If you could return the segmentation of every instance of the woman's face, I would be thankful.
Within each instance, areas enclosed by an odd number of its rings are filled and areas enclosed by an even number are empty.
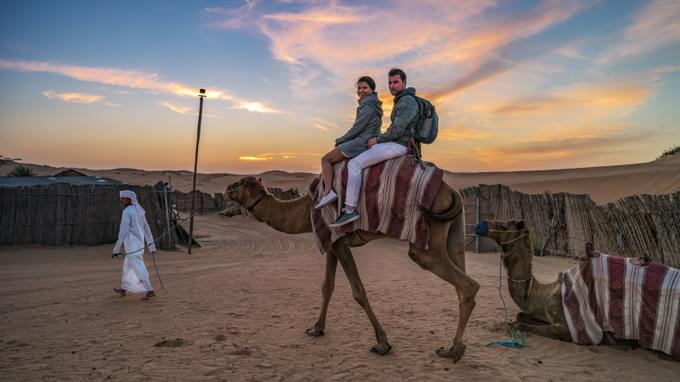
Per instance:
[[[362,99],[372,93],[372,91],[368,83],[364,82],[358,82],[357,85],[357,94],[360,99]]]

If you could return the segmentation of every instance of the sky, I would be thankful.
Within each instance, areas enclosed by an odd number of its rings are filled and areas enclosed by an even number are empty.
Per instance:
[[[407,84],[435,104],[439,115],[439,139],[423,148],[425,158],[450,171],[505,171],[600,166],[651,161],[680,142],[680,0],[547,1],[439,0],[349,1],[152,1],[61,1],[7,0],[0,2],[0,155],[22,158],[25,162],[88,168],[192,169],[199,107],[198,88],[208,89],[204,104],[198,169],[203,172],[255,173],[270,170],[319,172],[321,156],[333,148],[334,140],[351,128],[357,108],[356,81],[362,75],[374,77],[385,111],[382,129],[388,129],[392,100],[387,87],[387,71],[396,66],[408,73]]]

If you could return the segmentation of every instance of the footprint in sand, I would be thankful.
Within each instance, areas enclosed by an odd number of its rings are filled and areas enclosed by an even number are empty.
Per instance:
[[[175,338],[177,339],[169,340],[163,340],[155,344],[154,343],[154,347],[179,347],[184,345],[187,344],[184,340],[180,338]]]

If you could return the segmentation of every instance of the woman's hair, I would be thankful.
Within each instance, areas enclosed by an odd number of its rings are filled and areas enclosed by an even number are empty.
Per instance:
[[[375,91],[376,87],[375,81],[370,77],[368,76],[362,76],[357,80],[357,84],[361,82],[364,82],[368,84],[372,91]]]

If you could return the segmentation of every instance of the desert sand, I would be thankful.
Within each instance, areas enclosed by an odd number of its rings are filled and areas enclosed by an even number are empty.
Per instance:
[[[58,248],[30,247],[0,247],[0,381],[56,380],[61,381],[103,380],[328,381],[568,381],[672,381],[680,374],[680,363],[643,349],[623,349],[606,346],[589,347],[528,335],[526,349],[515,349],[486,345],[509,337],[503,328],[504,310],[499,295],[499,253],[467,254],[467,271],[482,285],[466,335],[467,353],[457,365],[435,355],[434,349],[450,345],[458,311],[454,288],[413,263],[407,255],[406,243],[384,239],[353,250],[370,300],[394,347],[391,354],[381,357],[368,351],[374,343],[373,331],[361,307],[353,300],[348,282],[339,268],[325,336],[309,338],[304,331],[316,321],[320,306],[324,262],[310,234],[287,235],[246,217],[223,218],[208,214],[197,218],[196,232],[203,247],[188,255],[183,251],[158,251],[158,263],[167,294],[161,289],[148,253],[145,257],[158,297],[144,302],[138,294],[120,298],[110,288],[119,285],[122,260],[110,258],[111,246]],[[505,183],[521,191],[590,193],[601,204],[636,192],[666,193],[680,190],[680,156],[644,164],[586,169],[511,173],[447,174],[445,179],[458,188],[481,183]],[[125,170],[84,170],[85,173],[119,179],[134,184],[151,184],[170,175],[176,188],[187,190],[192,181],[189,172]],[[576,263],[573,259],[551,257],[534,259],[534,273],[540,281],[549,282]],[[304,189],[313,175],[274,171],[262,174],[267,185]],[[220,192],[241,175],[201,174],[200,188],[209,192]],[[504,271],[502,289],[511,319],[518,311],[508,296]],[[39,175],[54,174],[56,168],[33,166]]]
[[[158,263],[168,294],[161,289],[148,254],[145,258],[159,296],[150,301],[140,301],[141,295],[115,296],[111,289],[119,281],[122,261],[110,259],[110,246],[62,248],[0,248],[0,379],[10,381],[59,380],[87,380],[346,381],[463,381],[590,381],[619,380],[672,381],[680,374],[680,363],[643,349],[625,350],[606,346],[586,347],[530,335],[526,339],[529,346],[521,350],[486,345],[490,342],[509,338],[503,328],[504,310],[498,295],[500,255],[467,253],[467,271],[481,283],[477,306],[466,333],[467,352],[457,365],[435,355],[435,348],[449,346],[455,325],[456,297],[453,288],[430,273],[422,270],[406,256],[406,243],[385,239],[355,250],[355,256],[371,302],[394,347],[392,354],[380,357],[368,351],[374,343],[372,328],[361,308],[354,301],[344,274],[339,269],[325,337],[311,338],[303,332],[316,321],[320,306],[324,261],[309,234],[291,236],[276,231],[263,224],[240,216],[228,219],[204,215],[197,220],[197,230],[203,247],[188,255],[183,252],[158,252]],[[576,260],[552,257],[535,259],[535,276],[544,282],[555,280],[558,272],[570,268]],[[518,312],[502,286],[511,317]]]

